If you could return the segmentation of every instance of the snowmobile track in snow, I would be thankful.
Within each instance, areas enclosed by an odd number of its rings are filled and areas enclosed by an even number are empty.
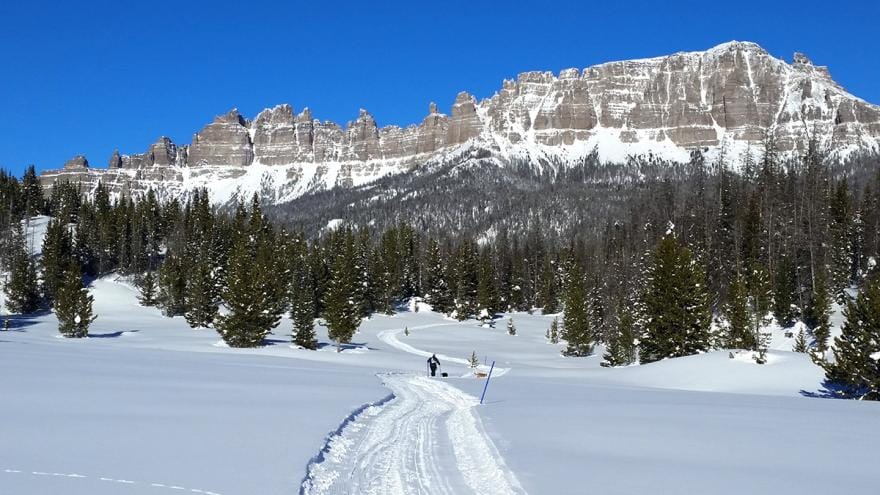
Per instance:
[[[473,411],[478,402],[475,398],[439,380],[408,374],[383,374],[383,384],[392,390],[392,396],[374,404],[368,405],[352,413],[335,432],[330,435],[323,449],[310,464],[300,490],[301,495],[360,494],[364,495],[455,494],[469,493],[491,495],[525,494],[515,476],[509,471]]]

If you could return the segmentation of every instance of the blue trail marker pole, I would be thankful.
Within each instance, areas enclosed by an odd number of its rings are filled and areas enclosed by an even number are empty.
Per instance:
[[[492,371],[494,370],[495,361],[493,361],[485,384],[484,389],[481,395],[480,402],[480,404],[483,404],[484,397],[485,397],[488,386],[490,380],[492,375]]]

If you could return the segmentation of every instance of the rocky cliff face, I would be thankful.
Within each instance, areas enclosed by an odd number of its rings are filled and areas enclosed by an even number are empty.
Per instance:
[[[748,150],[757,150],[770,134],[782,153],[798,153],[813,135],[828,151],[841,155],[860,150],[880,150],[880,108],[851,95],[832,80],[827,68],[816,66],[804,55],[796,53],[791,64],[775,58],[754,43],[730,42],[702,52],[681,53],[649,59],[605,63],[585,69],[565,69],[557,75],[550,72],[527,72],[504,82],[497,94],[480,102],[466,92],[458,94],[448,115],[439,112],[432,102],[422,123],[404,128],[396,126],[380,127],[365,109],[344,127],[314,118],[308,107],[297,114],[288,104],[265,110],[249,121],[234,110],[217,118],[194,136],[191,144],[179,146],[164,136],[140,155],[113,154],[107,169],[89,168],[85,157],[74,157],[61,169],[42,173],[45,186],[60,180],[78,181],[91,188],[100,180],[119,193],[136,193],[152,187],[163,195],[180,194],[197,187],[207,187],[217,203],[258,191],[271,202],[285,202],[312,190],[365,183],[386,174],[409,172],[429,162],[465,157],[464,149],[477,148],[498,157],[501,164],[513,157],[535,161],[550,157],[563,164],[597,150],[603,161],[623,161],[630,155],[651,154],[674,160],[686,160],[691,149],[704,148],[711,155],[724,151],[734,162]]]

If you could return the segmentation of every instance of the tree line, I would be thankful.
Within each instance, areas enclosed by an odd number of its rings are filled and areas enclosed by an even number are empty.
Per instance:
[[[143,304],[160,308],[167,316],[183,316],[192,327],[212,327],[233,347],[260,346],[285,312],[291,313],[293,342],[306,349],[316,349],[315,320],[326,322],[330,338],[340,347],[351,340],[362,319],[374,313],[394,313],[405,300],[417,296],[437,310],[460,319],[492,319],[502,311],[562,313],[548,331],[548,339],[564,339],[566,356],[591,355],[598,344],[604,346],[603,365],[620,366],[694,354],[718,348],[751,349],[763,363],[768,337],[762,330],[772,318],[784,328],[803,320],[808,330],[797,335],[794,351],[807,352],[827,371],[828,386],[842,395],[877,398],[880,343],[880,300],[874,292],[876,261],[880,247],[880,169],[876,155],[845,162],[828,158],[813,142],[798,158],[782,160],[769,141],[758,156],[746,155],[741,170],[731,171],[723,154],[711,163],[697,150],[689,162],[645,176],[616,176],[602,187],[618,190],[617,208],[590,216],[590,229],[561,229],[561,219],[532,216],[498,223],[481,233],[423,228],[416,222],[353,222],[314,232],[265,213],[258,196],[223,210],[212,208],[206,190],[162,203],[151,190],[141,197],[113,197],[103,184],[85,198],[74,184],[57,184],[45,200],[31,169],[21,180],[0,173],[1,213],[5,217],[3,267],[10,275],[6,287],[10,309],[21,314],[47,307],[77,323],[63,332],[77,337],[94,317],[82,280],[116,272],[136,278]],[[20,220],[38,212],[52,215],[39,263],[26,253]],[[833,352],[829,352],[831,303],[843,304],[847,320]],[[585,165],[554,179],[589,184],[588,171],[599,169]],[[644,163],[630,168],[646,171]]]

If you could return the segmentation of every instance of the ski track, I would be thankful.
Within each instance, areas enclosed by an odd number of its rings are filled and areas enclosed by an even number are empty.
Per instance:
[[[406,343],[402,342],[398,339],[398,335],[405,330],[401,328],[385,330],[378,332],[377,336],[380,340],[397,349],[408,353],[424,357],[431,357],[433,353],[416,348]],[[470,364],[467,359],[457,358],[442,354],[438,354],[438,358],[443,362],[448,362],[460,364],[470,368]],[[440,323],[409,327],[410,330],[425,329],[446,326],[456,326],[455,324],[449,323]],[[502,376],[508,372],[510,368],[505,368],[496,366],[492,372],[494,377]],[[489,366],[479,365],[477,369],[484,372],[489,372]]]
[[[90,476],[74,473],[64,473],[41,471],[31,471],[7,468],[0,472],[7,475],[30,476],[38,476],[53,477],[73,479],[94,479],[103,482],[109,482],[121,485],[146,485],[156,488],[162,488],[179,492],[183,491],[205,495],[222,495],[221,493],[197,488],[189,488],[177,485],[155,482],[140,482],[131,480],[101,476]]]
[[[389,373],[380,376],[385,386],[392,390],[394,398],[364,408],[348,418],[338,430],[329,436],[325,447],[309,466],[300,490],[301,495],[359,494],[364,495],[456,494],[507,495],[525,493],[514,475],[508,470],[496,448],[485,432],[473,409],[478,403],[477,399],[444,382],[418,375]]]

